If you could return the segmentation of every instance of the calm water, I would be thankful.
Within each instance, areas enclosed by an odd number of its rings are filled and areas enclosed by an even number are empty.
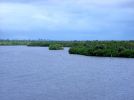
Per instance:
[[[42,47],[36,47],[14,46],[0,46],[0,100],[134,100],[134,59],[120,58],[113,58],[89,57],[77,55],[68,55],[68,47],[64,50],[56,51],[49,51],[48,48]]]

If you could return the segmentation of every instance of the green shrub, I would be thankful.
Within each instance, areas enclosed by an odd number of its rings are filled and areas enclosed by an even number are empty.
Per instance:
[[[49,50],[63,50],[64,49],[62,45],[60,44],[50,44],[49,46]]]
[[[134,58],[134,50],[122,50],[124,51],[120,52],[119,56],[122,57]]]
[[[105,45],[104,44],[100,45],[102,44],[98,45],[97,46],[96,44],[95,49],[105,49]]]

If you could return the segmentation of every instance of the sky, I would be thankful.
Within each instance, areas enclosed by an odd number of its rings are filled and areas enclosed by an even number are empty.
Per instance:
[[[134,40],[134,0],[0,0],[0,39],[37,39],[58,40]]]

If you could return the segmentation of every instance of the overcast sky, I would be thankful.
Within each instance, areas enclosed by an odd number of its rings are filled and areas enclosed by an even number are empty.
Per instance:
[[[39,39],[60,40],[134,40],[134,0],[0,0],[0,39]]]

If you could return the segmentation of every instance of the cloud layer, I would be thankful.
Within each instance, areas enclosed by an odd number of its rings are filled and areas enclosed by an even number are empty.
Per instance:
[[[83,40],[94,39],[103,39],[101,40],[110,39],[119,39],[117,40],[126,39],[134,39],[134,17],[133,19],[134,13],[134,2],[131,0],[93,0],[95,1],[87,0],[37,0],[4,0],[0,0],[0,38],[6,38],[27,39],[36,39],[41,38],[66,40],[77,39]]]

